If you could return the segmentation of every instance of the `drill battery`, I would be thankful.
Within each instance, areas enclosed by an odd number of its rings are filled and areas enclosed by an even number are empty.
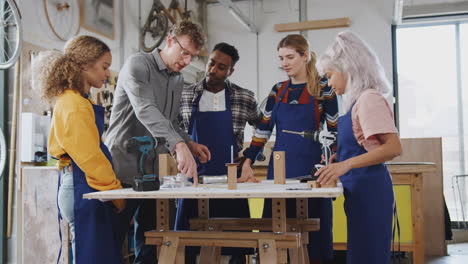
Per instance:
[[[152,174],[146,175],[139,174],[134,178],[133,190],[138,191],[155,191],[160,189],[160,183],[159,179],[156,175]]]

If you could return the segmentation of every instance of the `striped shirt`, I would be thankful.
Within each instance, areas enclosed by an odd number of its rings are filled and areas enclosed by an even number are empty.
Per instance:
[[[260,122],[261,118],[260,114],[257,113],[257,103],[254,96],[254,93],[226,80],[225,83],[225,87],[230,91],[230,100],[232,115],[234,135],[235,136],[237,145],[239,150],[243,149],[244,135],[244,130],[247,122],[248,123],[253,126]],[[179,119],[181,128],[190,133],[188,130],[191,117],[193,104],[196,98],[203,93],[204,87],[204,81],[184,87],[180,103],[180,114]]]
[[[325,123],[326,123],[328,131],[337,131],[338,113],[338,105],[336,95],[332,88],[328,86],[327,78],[322,78],[320,82],[322,88],[320,94],[323,100],[319,100],[315,97],[310,96],[306,88],[306,83],[298,84],[290,84],[282,99],[282,103],[297,104],[309,104],[312,97],[314,103],[316,116],[316,129],[318,129]],[[280,82],[274,85],[268,97],[264,113],[261,122],[257,126],[250,145],[243,153],[245,157],[255,161],[257,156],[263,148],[272,134],[273,129],[275,125],[270,123],[271,116],[274,106],[278,101],[281,94],[285,88],[282,88],[284,82]]]

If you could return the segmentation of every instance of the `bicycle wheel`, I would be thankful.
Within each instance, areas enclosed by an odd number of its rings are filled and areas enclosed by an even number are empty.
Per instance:
[[[22,41],[22,34],[21,17],[18,9],[16,3],[12,0],[0,0],[0,35],[1,39],[0,44],[0,48],[1,52],[0,57],[0,69],[5,69],[9,68],[14,65],[20,55],[21,51]]]
[[[72,37],[78,34],[80,27],[80,23],[79,4],[77,0],[68,0],[64,1],[56,0],[43,0],[43,6],[45,13],[46,19],[50,28],[52,32],[59,40],[66,41]]]
[[[159,46],[164,39],[167,33],[168,29],[168,19],[162,11],[158,13],[152,10],[140,34],[140,45],[142,49],[146,52],[152,52],[155,48]]]

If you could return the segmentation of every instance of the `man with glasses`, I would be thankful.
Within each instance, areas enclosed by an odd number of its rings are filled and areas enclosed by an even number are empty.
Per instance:
[[[116,174],[124,187],[131,187],[138,172],[136,153],[127,153],[126,142],[133,137],[150,136],[157,140],[157,154],[164,153],[175,153],[178,161],[178,169],[197,183],[197,167],[193,155],[202,162],[207,162],[210,158],[210,153],[207,147],[190,140],[189,136],[179,127],[177,119],[181,94],[183,86],[183,78],[180,71],[194,60],[198,59],[198,54],[205,42],[204,34],[199,26],[191,22],[185,21],[173,26],[166,39],[166,45],[162,50],[156,49],[150,53],[137,53],[128,58],[120,72],[115,93],[110,123],[105,142],[111,152]],[[135,263],[155,263],[155,247],[144,245],[144,232],[155,229],[156,217],[155,208],[155,201],[151,199],[128,199],[125,211],[121,215],[116,232],[117,239],[122,243],[128,230],[131,218],[134,217],[135,235]],[[154,165],[148,160],[147,169]]]
[[[206,67],[206,77],[200,82],[184,88],[182,94],[180,111],[182,120],[182,126],[190,135],[193,140],[208,147],[212,156],[210,161],[198,164],[198,175],[206,179],[227,174],[226,163],[231,163],[231,149],[235,160],[238,156],[239,151],[243,148],[245,124],[255,125],[260,121],[260,117],[257,113],[257,104],[253,92],[238,86],[227,79],[234,71],[234,66],[239,59],[238,52],[236,48],[226,43],[218,43],[210,54],[208,63]],[[249,208],[247,199],[210,199],[210,217],[237,218],[250,218]],[[176,221],[176,230],[189,230],[189,219],[198,215],[197,201],[193,199],[179,199]],[[245,254],[253,253],[250,249],[222,248],[222,255],[232,255],[230,263],[245,263]],[[194,261],[198,250],[194,248],[187,248],[187,259]],[[237,182],[257,182],[256,178],[239,178]]]

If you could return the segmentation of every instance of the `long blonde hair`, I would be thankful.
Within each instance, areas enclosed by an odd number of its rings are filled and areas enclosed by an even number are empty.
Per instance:
[[[308,52],[309,56],[308,61],[306,65],[307,89],[310,95],[314,96],[319,97],[322,86],[320,84],[320,80],[321,78],[315,66],[316,62],[316,56],[313,51]],[[309,49],[309,44],[307,40],[302,35],[298,34],[290,34],[285,37],[278,43],[277,50],[281,48],[288,47],[293,49],[297,51],[302,57]]]
[[[65,46],[64,53],[53,51],[42,52],[34,59],[32,67],[32,75],[35,84],[42,94],[45,99],[51,101],[57,96],[63,93],[64,89],[71,89],[76,90],[83,94],[84,88],[81,71],[82,66],[94,63],[107,52],[111,52],[109,48],[103,41],[91,36],[78,36],[69,41]]]
[[[351,107],[365,90],[370,89],[376,90],[383,95],[391,91],[391,85],[385,74],[384,68],[381,64],[379,59],[374,51],[366,42],[353,32],[349,31],[343,31],[338,34],[333,42],[319,59],[317,67],[323,73],[329,70],[334,70],[346,74],[347,78],[345,93],[344,107],[343,112],[348,112]]]

